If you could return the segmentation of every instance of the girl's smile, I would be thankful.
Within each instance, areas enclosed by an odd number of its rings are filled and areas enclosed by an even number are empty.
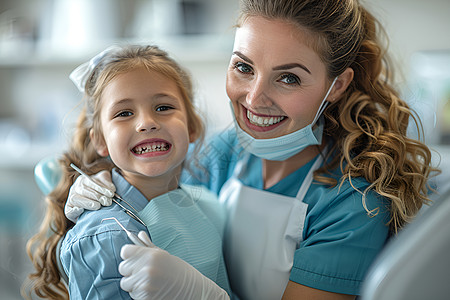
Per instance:
[[[135,156],[140,157],[148,157],[161,156],[167,154],[170,150],[172,145],[167,141],[162,139],[149,139],[141,142],[130,150]]]

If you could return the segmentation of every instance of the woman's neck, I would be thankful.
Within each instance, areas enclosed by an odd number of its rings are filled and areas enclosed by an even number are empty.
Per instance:
[[[284,178],[306,164],[319,154],[321,150],[323,145],[319,148],[316,146],[310,146],[306,148],[302,151],[288,159],[283,161],[275,161],[263,160],[262,163],[263,175],[264,189],[270,188],[276,184]]]

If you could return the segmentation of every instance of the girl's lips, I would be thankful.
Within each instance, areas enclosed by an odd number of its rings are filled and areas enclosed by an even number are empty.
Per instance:
[[[242,117],[246,126],[250,129],[254,131],[263,132],[269,131],[274,129],[281,125],[287,118],[286,116],[274,116],[257,114],[250,111],[241,105],[243,109],[242,110]]]
[[[168,141],[161,139],[148,139],[141,142],[132,148],[131,151],[135,156],[144,157],[150,157],[163,155],[167,154],[170,150],[172,146]]]

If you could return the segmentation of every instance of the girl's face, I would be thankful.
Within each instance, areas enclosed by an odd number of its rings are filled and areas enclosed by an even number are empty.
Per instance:
[[[249,17],[236,32],[234,47],[227,75],[227,93],[232,103],[237,121],[241,128],[255,138],[273,138],[288,134],[307,126],[312,122],[331,83],[326,74],[326,68],[316,52],[306,44],[307,36],[297,26],[278,20],[269,20],[262,17]]]
[[[188,120],[183,98],[175,82],[160,74],[141,67],[119,75],[110,82],[102,93],[100,119],[104,140],[96,141],[97,151],[102,156],[109,155],[112,160],[121,170],[122,174],[131,184],[138,185],[139,181],[148,180],[148,177],[161,178],[165,182],[175,185],[188,149],[191,139],[188,127]]]

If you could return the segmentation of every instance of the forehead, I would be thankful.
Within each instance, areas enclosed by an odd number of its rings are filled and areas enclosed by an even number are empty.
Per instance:
[[[285,62],[285,60],[294,59],[298,59],[312,63],[321,63],[322,61],[316,50],[317,40],[311,33],[290,22],[279,19],[270,19],[259,16],[250,16],[245,18],[237,29],[235,37],[234,51],[243,51],[251,55],[263,56],[272,60]]]
[[[114,98],[133,97],[139,97],[156,93],[164,93],[176,95],[180,94],[179,88],[174,79],[166,76],[156,71],[148,69],[144,66],[140,66],[120,73],[115,76],[107,83],[101,96]]]

